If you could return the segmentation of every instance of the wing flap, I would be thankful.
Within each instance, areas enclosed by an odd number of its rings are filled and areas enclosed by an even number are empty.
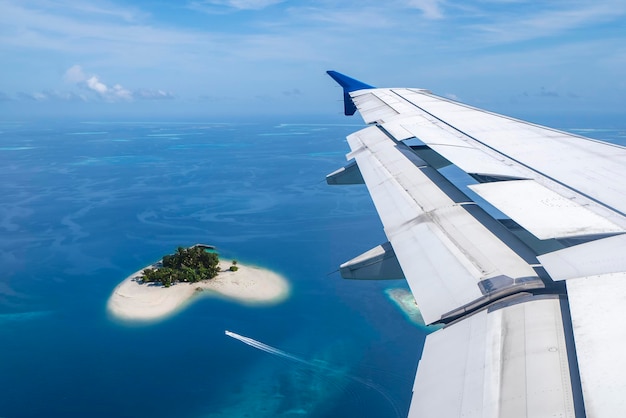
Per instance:
[[[619,320],[626,315],[626,272],[570,280],[566,282],[571,314],[585,407],[588,417],[608,417],[621,415],[622,411],[626,410],[626,380],[623,375],[626,368],[626,357],[623,353],[623,343],[626,339],[626,329]]]
[[[477,301],[489,298],[493,283],[506,283],[498,291],[520,284],[539,287],[542,283],[528,263],[508,246],[473,215],[472,211],[481,211],[469,199],[435,170],[422,161],[407,147],[392,140],[377,127],[369,127],[349,136],[348,141],[352,150],[347,158],[355,158],[383,224],[388,238],[427,323],[435,322],[445,315]],[[481,286],[482,281],[493,280]]]
[[[343,278],[347,279],[376,280],[399,279],[404,279],[404,276],[391,245],[389,242],[377,246],[356,257],[340,266],[340,272]]]
[[[543,186],[532,180],[514,180],[479,184],[468,187],[534,235],[539,239],[564,238],[605,234],[612,234],[624,232],[624,229],[586,208],[575,200],[575,195],[567,198]]]
[[[624,257],[624,248],[626,248],[626,235],[622,234],[585,243],[541,255],[538,258],[553,280],[558,281],[583,277],[604,275],[614,273],[626,272],[626,257]]]
[[[575,417],[572,386],[570,380],[568,352],[564,333],[560,302],[557,297],[548,298],[534,297],[505,304],[499,309],[484,311],[428,335],[418,369],[415,381],[409,416],[413,418],[430,416],[455,417],[469,416],[484,417]]]

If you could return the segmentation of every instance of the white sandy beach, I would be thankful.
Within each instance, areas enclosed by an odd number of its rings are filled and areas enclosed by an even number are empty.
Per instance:
[[[238,264],[238,271],[232,272],[228,270],[231,264],[225,261],[220,261],[221,272],[213,279],[195,283],[177,283],[168,288],[161,285],[141,283],[141,278],[143,269],[129,276],[115,288],[107,304],[107,309],[114,317],[125,320],[146,321],[157,320],[168,316],[178,311],[192,301],[201,296],[216,296],[246,304],[252,305],[275,304],[285,299],[289,292],[289,285],[286,279],[270,270]]]

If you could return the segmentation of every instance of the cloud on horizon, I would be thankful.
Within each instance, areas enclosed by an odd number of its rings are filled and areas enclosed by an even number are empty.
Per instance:
[[[80,88],[93,92],[102,99],[106,101],[131,101],[133,97],[131,92],[119,84],[109,86],[101,81],[97,75],[86,75],[80,65],[74,65],[67,70],[64,75],[64,81],[74,84]]]
[[[86,102],[89,100],[83,95],[72,92],[52,90],[44,90],[44,91],[28,93],[24,92],[17,92],[16,99],[20,101],[48,102],[52,101],[71,102]]]
[[[64,83],[77,87],[78,91],[73,91],[52,89],[30,92],[19,91],[13,96],[0,91],[0,102],[16,101],[21,102],[36,102],[40,103],[51,102],[106,102],[110,103],[131,102],[138,100],[145,101],[171,100],[177,98],[173,93],[160,89],[149,89],[141,88],[130,90],[119,84],[110,85],[103,82],[98,75],[85,73],[80,65],[74,65],[65,71],[63,78]]]
[[[127,89],[120,84],[108,85],[103,82],[98,75],[94,74],[86,75],[80,65],[74,65],[65,72],[63,78],[66,83],[75,85],[82,89],[94,94],[98,98],[108,102],[125,101],[132,101],[136,99],[151,100],[174,99],[174,94],[162,90],[139,89],[132,91]]]

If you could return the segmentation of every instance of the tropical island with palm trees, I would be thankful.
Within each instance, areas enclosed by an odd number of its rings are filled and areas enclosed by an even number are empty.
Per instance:
[[[218,254],[214,251],[214,247],[201,244],[197,244],[188,248],[178,247],[175,254],[165,255],[159,263],[143,270],[142,282],[153,283],[160,283],[165,287],[169,287],[173,284],[179,282],[195,283],[204,280],[212,279],[217,276],[220,270]],[[233,264],[230,269],[232,271],[237,271],[236,260],[233,260]]]
[[[197,244],[186,248],[180,247],[172,254],[165,255],[162,259],[130,275],[115,288],[107,304],[107,310],[114,318],[133,321],[154,321],[174,314],[201,296],[216,296],[248,305],[263,305],[279,303],[289,295],[289,284],[285,278],[269,270],[253,266],[242,265],[235,260],[227,261],[220,259],[215,247],[202,244]]]

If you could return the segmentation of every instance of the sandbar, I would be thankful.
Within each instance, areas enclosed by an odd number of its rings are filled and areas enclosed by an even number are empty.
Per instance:
[[[384,291],[393,303],[402,311],[409,321],[416,325],[420,328],[429,332],[442,328],[442,325],[426,325],[418,306],[412,294],[408,289],[400,288],[389,288]]]
[[[162,319],[177,312],[199,297],[210,296],[220,297],[248,305],[269,305],[281,302],[288,296],[290,289],[288,281],[280,275],[269,270],[253,266],[237,264],[238,270],[234,272],[229,270],[231,263],[221,260],[219,264],[221,270],[215,278],[195,283],[176,283],[168,288],[156,283],[142,283],[143,268],[128,277],[115,288],[107,303],[107,310],[114,318],[132,321],[152,321]]]

